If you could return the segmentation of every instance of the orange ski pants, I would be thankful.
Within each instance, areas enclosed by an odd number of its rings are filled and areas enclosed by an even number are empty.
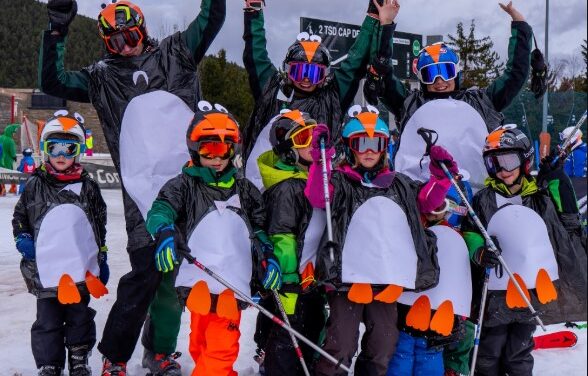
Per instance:
[[[195,368],[192,373],[192,376],[237,376],[237,372],[232,368],[238,356],[240,332],[239,328],[241,313],[239,310],[239,318],[236,320],[229,320],[225,318],[221,318],[213,312],[206,315],[191,313],[191,330],[189,348],[190,353],[196,364]]]

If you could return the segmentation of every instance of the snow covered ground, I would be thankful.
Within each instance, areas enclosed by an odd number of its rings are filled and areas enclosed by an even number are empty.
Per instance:
[[[36,375],[36,369],[30,347],[30,328],[35,319],[35,298],[26,292],[26,288],[19,270],[20,255],[15,249],[12,234],[11,220],[17,197],[10,195],[0,199],[0,376],[25,376]],[[121,195],[120,191],[104,190],[103,194],[108,206],[108,227],[107,244],[110,250],[109,259],[111,274],[109,285],[110,294],[98,300],[93,300],[91,305],[97,312],[96,318],[98,337],[100,338],[108,313],[115,299],[116,285],[120,277],[130,270],[126,249],[126,238]],[[562,375],[571,376],[582,376],[587,374],[587,341],[586,330],[578,330],[579,342],[575,348],[563,350],[543,350],[535,352],[535,375],[542,376]],[[242,333],[240,353],[235,367],[240,375],[257,375],[257,366],[253,359],[255,347],[252,339],[255,325],[256,309],[247,309],[243,316],[241,328]],[[182,318],[182,330],[180,334],[178,350],[185,353],[179,360],[183,367],[185,376],[190,374],[193,363],[187,351],[188,345],[189,316],[186,312]],[[143,349],[138,345],[128,366],[128,373],[133,376],[145,375],[146,371],[139,365]],[[95,375],[99,373],[101,356],[96,350],[90,360]],[[562,330],[563,324],[549,327],[550,331]]]

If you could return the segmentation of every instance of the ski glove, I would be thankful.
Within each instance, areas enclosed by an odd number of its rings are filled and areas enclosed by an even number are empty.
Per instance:
[[[99,251],[98,254],[99,276],[100,281],[105,285],[109,282],[110,272],[109,267],[107,261],[107,254],[108,250],[107,246],[102,246]]]
[[[319,124],[313,129],[311,145],[311,154],[313,161],[318,162],[321,160],[321,139],[325,139],[325,143],[326,155],[327,159],[331,159],[334,155],[334,149],[330,140],[330,132],[328,127],[324,124]]]
[[[75,17],[77,13],[77,2],[74,0],[49,0],[47,4],[49,19],[49,29],[52,31],[58,31],[61,36],[66,36],[68,32],[68,27]]]
[[[273,243],[270,240],[264,230],[258,230],[254,232],[254,233],[259,245],[261,251],[263,255],[272,255],[274,251]]]
[[[476,250],[473,256],[473,260],[476,265],[486,268],[494,268],[501,264],[498,257],[501,253],[500,247],[497,239],[495,236],[491,236],[492,239],[499,253],[497,254],[491,250],[487,243],[485,247],[481,247]]]
[[[15,238],[17,251],[18,250],[25,260],[35,260],[35,246],[33,236],[27,233],[22,233]]]
[[[264,267],[265,271],[264,277],[262,281],[263,287],[267,290],[272,290],[276,291],[280,289],[282,285],[282,280],[281,269],[279,264],[277,260],[273,254],[266,254],[265,258],[262,262],[262,266]]]
[[[287,315],[294,315],[295,313],[296,306],[298,297],[298,293],[286,292],[278,294],[281,303]]]
[[[379,12],[372,0],[368,0],[369,2],[367,13],[370,17],[372,17],[376,19],[379,19]],[[380,6],[383,5],[383,0],[377,0],[377,1]]]
[[[158,271],[165,273],[173,271],[175,265],[179,264],[176,252],[176,233],[174,225],[172,224],[159,229],[157,233],[157,243],[155,255],[155,263]]]
[[[430,149],[429,153],[431,162],[429,166],[430,174],[440,179],[447,177],[441,167],[440,163],[444,163],[447,168],[453,175],[457,175],[459,171],[458,167],[452,156],[446,149],[442,147],[437,145],[433,145]]]

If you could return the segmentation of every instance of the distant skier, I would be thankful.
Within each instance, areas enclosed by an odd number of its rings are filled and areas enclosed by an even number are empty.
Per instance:
[[[27,148],[22,151],[23,157],[17,169],[17,171],[27,174],[32,175],[36,168],[34,158],[32,157],[33,151],[31,148]],[[18,195],[23,193],[26,182],[22,182],[19,184],[19,188]]]

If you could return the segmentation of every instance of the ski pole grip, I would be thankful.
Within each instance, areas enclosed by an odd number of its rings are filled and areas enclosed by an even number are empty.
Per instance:
[[[422,137],[426,144],[426,154],[428,155],[430,152],[431,147],[436,144],[438,137],[438,136],[434,138],[435,135],[437,135],[437,132],[433,130],[427,129],[423,127],[422,127],[417,130],[417,134],[418,134]]]

